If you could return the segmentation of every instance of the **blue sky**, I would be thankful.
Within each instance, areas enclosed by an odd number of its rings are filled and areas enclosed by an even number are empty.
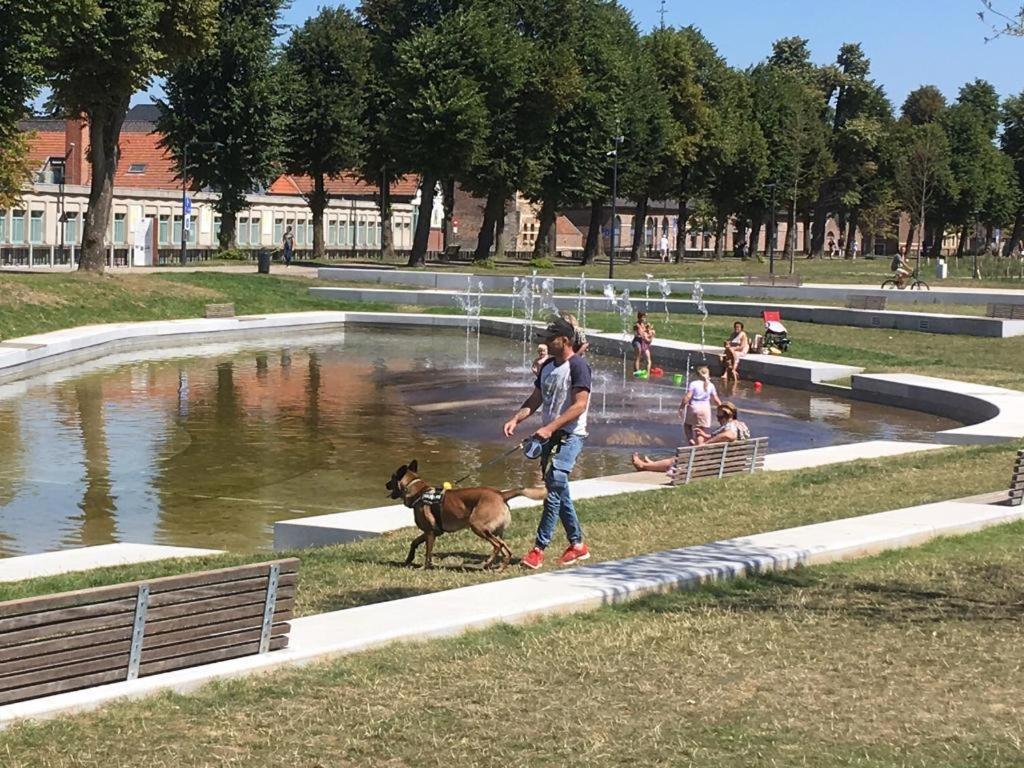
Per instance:
[[[809,39],[815,63],[832,62],[842,42],[860,41],[872,62],[872,71],[898,109],[908,92],[922,84],[935,84],[952,100],[961,84],[976,78],[988,79],[1003,97],[1024,91],[1024,40],[1007,38],[984,43],[988,28],[975,15],[983,8],[979,0],[714,0],[665,0],[665,24],[678,26],[697,25],[733,66],[745,67],[766,57],[774,39],[796,34]],[[642,31],[658,24],[660,0],[620,0],[632,13]],[[285,15],[285,23],[300,24],[324,4],[324,0],[295,0]],[[1019,0],[996,0],[996,7],[1008,11],[1019,6]],[[357,2],[344,2],[350,8]]]

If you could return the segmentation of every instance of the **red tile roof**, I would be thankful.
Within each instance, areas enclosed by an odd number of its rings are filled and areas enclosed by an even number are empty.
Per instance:
[[[120,156],[114,182],[115,188],[155,189],[179,189],[181,182],[176,176],[173,161],[167,151],[158,146],[161,136],[155,133],[122,132],[119,143],[120,147]],[[141,173],[130,173],[132,165],[144,167]]]
[[[376,185],[368,184],[353,174],[343,174],[337,178],[325,181],[328,194],[336,196],[372,196],[376,191]],[[270,186],[269,192],[273,194],[292,195],[301,195],[311,193],[313,185],[311,177],[296,175],[283,175]],[[392,197],[403,198],[415,197],[419,184],[418,176],[406,175],[391,184]]]
[[[63,157],[65,153],[65,136],[62,123],[59,131],[38,130],[30,135],[29,146],[29,157],[31,170],[39,170],[50,157]]]
[[[555,222],[556,234],[560,236],[566,235],[577,236],[582,236],[582,231],[578,228],[564,215],[558,215]]]

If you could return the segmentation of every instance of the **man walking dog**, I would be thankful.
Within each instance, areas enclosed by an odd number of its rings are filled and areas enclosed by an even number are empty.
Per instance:
[[[522,565],[533,570],[541,567],[544,560],[544,551],[551,542],[556,522],[560,518],[570,544],[558,562],[563,565],[587,559],[589,554],[570,494],[568,478],[582,449],[586,431],[592,379],[590,366],[583,357],[574,352],[573,345],[577,330],[575,324],[563,314],[553,318],[546,330],[546,341],[551,357],[541,368],[535,382],[534,390],[515,415],[504,424],[505,437],[512,437],[518,425],[540,407],[543,423],[523,450],[529,458],[536,458],[538,451],[547,492],[534,546],[522,559]]]

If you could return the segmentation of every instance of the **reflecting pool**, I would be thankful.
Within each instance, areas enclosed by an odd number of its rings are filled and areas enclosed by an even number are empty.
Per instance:
[[[500,427],[532,389],[532,376],[522,367],[519,343],[486,335],[480,338],[480,366],[466,365],[465,334],[460,330],[378,329],[366,326],[336,332],[264,341],[260,345],[222,344],[109,358],[0,388],[0,554],[11,555],[123,541],[239,549],[270,546],[275,520],[389,504],[383,486],[394,467],[416,457],[427,481],[456,480],[509,448]],[[927,440],[932,432],[957,426],[952,421],[918,413],[767,385],[759,392],[745,382],[727,392],[756,435],[770,435],[772,452],[881,438]],[[592,356],[595,379],[590,434],[576,477],[627,472],[630,451],[669,454],[680,439],[676,410],[681,390],[671,385],[671,377],[649,381],[624,380],[621,360]],[[537,470],[517,453],[473,475],[467,482],[505,486],[535,483]]]

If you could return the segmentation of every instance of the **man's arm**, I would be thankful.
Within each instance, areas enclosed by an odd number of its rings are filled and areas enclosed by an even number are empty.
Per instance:
[[[576,388],[572,390],[573,402],[565,412],[534,432],[540,439],[547,440],[557,431],[583,414],[589,404],[590,394],[589,390]]]
[[[542,397],[539,388],[535,387],[529,398],[523,404],[513,417],[504,424],[503,432],[506,437],[512,437],[518,424],[535,412],[542,403]]]

